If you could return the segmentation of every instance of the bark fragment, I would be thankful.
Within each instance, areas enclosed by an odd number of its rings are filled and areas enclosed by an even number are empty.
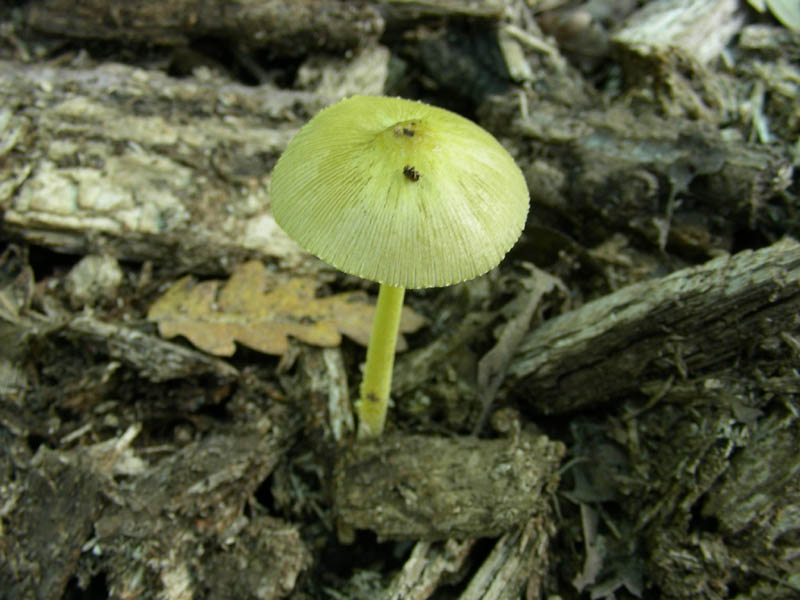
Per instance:
[[[340,459],[335,476],[334,504],[339,519],[348,526],[375,531],[380,538],[437,540],[449,537],[480,537],[497,535],[544,508],[546,490],[551,489],[557,479],[555,472],[564,452],[564,446],[545,437],[522,433],[507,440],[480,440],[473,438],[440,438],[421,436],[391,436],[357,443]]]
[[[740,355],[761,339],[796,327],[800,303],[800,244],[788,238],[766,248],[720,257],[700,266],[677,271],[665,277],[634,284],[546,322],[528,335],[510,369],[510,390],[513,395],[546,414],[556,414],[596,405],[638,391],[640,382],[676,373],[682,377],[721,365]]]

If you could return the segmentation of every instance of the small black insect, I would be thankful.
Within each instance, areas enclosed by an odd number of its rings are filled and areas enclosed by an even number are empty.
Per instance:
[[[403,169],[403,173],[407,178],[413,182],[419,181],[420,176],[419,172],[412,166],[406,165]]]
[[[399,136],[403,135],[408,137],[412,137],[416,134],[415,128],[418,122],[414,121],[410,121],[407,125],[397,125],[394,130],[395,136]]]

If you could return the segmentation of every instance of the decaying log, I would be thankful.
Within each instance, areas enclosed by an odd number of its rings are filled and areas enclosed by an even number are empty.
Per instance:
[[[74,69],[0,62],[0,130],[5,138],[0,169],[0,207],[5,208],[4,227],[13,236],[65,252],[107,254],[125,259],[165,259],[180,269],[224,271],[246,256],[297,261],[302,256],[298,246],[277,227],[268,210],[267,181],[278,155],[305,120],[335,98],[309,92],[290,92],[268,85],[250,87],[211,79],[178,80],[159,73],[109,63],[92,69]],[[382,89],[388,58],[386,51],[374,48],[323,81],[330,88],[334,79],[337,94],[364,90],[365,78],[377,93]]]
[[[291,246],[265,211],[266,196],[258,181],[269,172],[279,150],[295,132],[287,121],[296,102],[304,96],[265,88],[249,90],[238,85],[228,91],[216,85],[174,80],[155,72],[146,72],[119,65],[107,65],[87,71],[26,67],[5,63],[0,68],[7,129],[16,133],[16,144],[7,156],[4,171],[5,197],[0,200],[6,207],[5,228],[13,235],[66,252],[82,253],[93,250],[123,258],[170,257],[181,265],[213,263],[260,246],[262,255],[284,254]],[[216,105],[230,107],[227,117],[214,114]],[[195,107],[194,117],[186,120],[186,103]]]
[[[564,223],[564,229],[589,247],[620,231],[696,261],[732,249],[736,233],[759,228],[785,232],[786,224],[776,226],[769,214],[770,203],[791,185],[794,168],[786,155],[766,146],[722,139],[718,132],[681,118],[666,119],[652,113],[634,114],[617,106],[604,111],[569,109],[548,103],[532,106],[503,129],[531,139],[534,148],[548,147],[549,157],[521,161],[531,193],[532,208],[547,222]]]
[[[71,0],[34,0],[26,5],[25,24],[34,29],[59,36],[168,45],[186,45],[202,36],[236,40],[238,44],[253,48],[268,48],[272,54],[299,56],[323,49],[336,52],[356,48],[379,37],[383,29],[383,20],[373,4],[365,1],[309,0],[278,1],[242,0],[221,3],[198,0],[150,0],[131,3],[102,0],[84,0],[77,4]]]
[[[595,405],[636,392],[643,381],[662,378],[670,374],[685,376],[721,365],[740,355],[764,337],[796,328],[800,311],[800,244],[788,238],[764,249],[720,257],[700,266],[675,272],[665,277],[634,284],[546,322],[527,336],[510,368],[510,393],[546,414],[563,413]]]
[[[375,531],[380,538],[436,540],[451,537],[481,537],[501,534],[533,514],[545,510],[546,490],[552,489],[558,478],[556,471],[565,451],[562,443],[551,441],[545,436],[522,433],[509,439],[481,440],[474,438],[437,438],[418,435],[408,436],[395,435],[356,443],[340,457],[334,478],[334,502],[337,515],[344,526]]]
[[[127,259],[168,259],[178,270],[222,271],[249,256],[298,262],[304,254],[278,228],[268,211],[267,179],[277,157],[301,124],[323,106],[348,93],[382,93],[388,70],[388,52],[371,47],[349,62],[303,76],[319,79],[318,93],[285,91],[267,84],[252,88],[212,78],[174,79],[157,72],[110,64],[88,70],[0,63],[0,127],[6,140],[0,151],[5,158],[0,170],[0,206],[5,208],[5,229],[19,238],[66,252],[107,254]],[[791,184],[792,162],[769,147],[725,141],[691,123],[641,114],[635,119],[622,109],[586,110],[542,102],[508,119],[507,108],[485,111],[487,125],[524,150],[519,158],[531,190],[535,214],[563,225],[588,246],[623,230],[694,258],[732,248],[734,233],[763,221],[769,201]],[[550,148],[547,159],[533,157],[523,149],[528,143]]]
[[[485,99],[480,108],[481,123],[514,147],[531,191],[533,217],[568,234],[589,248],[619,232],[694,262],[716,256],[721,251],[732,251],[736,237],[757,231],[773,241],[788,233],[795,234],[793,210],[785,208],[783,196],[792,184],[795,169],[790,153],[770,141],[794,142],[785,124],[794,122],[796,70],[789,63],[780,66],[754,58],[740,58],[736,66],[743,78],[759,81],[752,93],[738,87],[739,83],[693,63],[688,67],[662,47],[650,56],[625,63],[626,93],[610,103],[568,69],[560,69],[546,61],[535,69],[536,91]],[[789,39],[780,48],[781,61],[797,52]],[[690,2],[699,10],[713,10],[726,2]],[[739,128],[723,128],[736,113],[743,120]],[[643,10],[676,6],[676,2],[649,3]],[[753,103],[746,119],[741,108]],[[528,64],[537,64],[528,50]]]
[[[32,0],[25,8],[24,23],[33,30],[70,38],[99,39],[174,46],[186,45],[200,38],[228,39],[248,48],[267,48],[272,55],[299,56],[311,54],[318,51],[341,52],[374,43],[384,31],[384,12],[390,21],[438,17],[478,18],[496,20],[502,18],[508,0],[383,0],[379,1],[303,0],[237,0],[233,2],[211,3],[200,0],[182,0],[167,2],[153,0],[118,4],[104,0],[88,0],[76,5],[71,0]]]
[[[117,4],[103,0],[89,0],[76,5],[69,0],[32,0],[25,8],[25,24],[34,30],[71,38],[100,39],[175,46],[184,45],[203,37],[234,40],[243,46],[253,48],[268,48],[273,55],[296,56],[306,55],[319,51],[338,52],[363,46],[376,41],[384,30],[384,13],[389,21],[410,20],[435,17],[473,18],[500,20],[509,4],[508,0],[382,0],[378,1],[304,0],[237,0],[233,2],[211,3],[200,0],[182,0],[165,3],[154,0]]]

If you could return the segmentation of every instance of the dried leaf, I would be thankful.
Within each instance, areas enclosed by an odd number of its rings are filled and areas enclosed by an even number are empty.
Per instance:
[[[227,282],[212,280],[199,282],[192,276],[183,277],[150,307],[148,319],[158,321],[160,335],[169,338],[182,334],[198,348],[215,355],[230,356],[235,353],[235,341],[263,353],[281,355],[288,350],[288,335],[310,345],[330,347],[340,345],[342,333],[361,345],[368,344],[375,308],[363,292],[348,292],[325,298],[316,298],[317,282],[309,278],[295,278],[268,291],[269,277],[263,263],[251,261],[238,266]],[[401,333],[412,333],[425,324],[425,318],[404,307],[400,328]],[[398,340],[398,350],[404,350],[406,345],[401,335]]]

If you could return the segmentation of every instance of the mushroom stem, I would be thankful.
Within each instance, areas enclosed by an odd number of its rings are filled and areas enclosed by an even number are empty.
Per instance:
[[[367,354],[363,381],[360,388],[360,399],[356,406],[359,418],[359,427],[358,436],[362,438],[379,436],[383,432],[391,386],[392,374],[396,345],[405,289],[381,284]]]

